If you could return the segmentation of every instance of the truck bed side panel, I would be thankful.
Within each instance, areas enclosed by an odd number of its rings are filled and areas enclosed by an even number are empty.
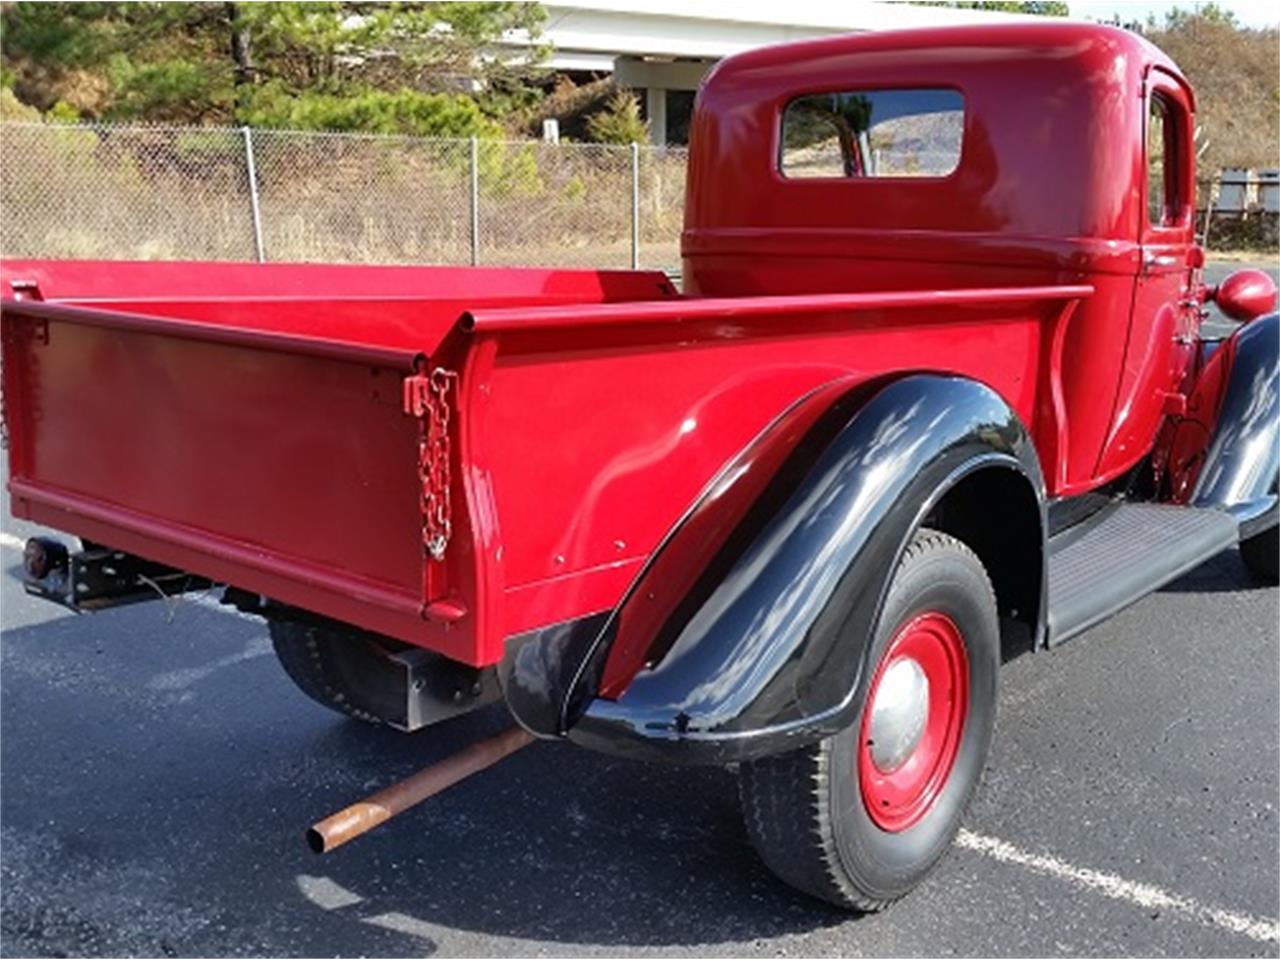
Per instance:
[[[491,357],[485,368],[464,373],[462,406],[467,420],[464,449],[474,516],[484,528],[474,536],[482,558],[482,597],[502,597],[482,644],[496,658],[506,638],[541,626],[611,608],[657,544],[718,470],[785,408],[815,388],[842,378],[851,382],[919,370],[959,374],[990,385],[1050,447],[1058,430],[1044,369],[1051,366],[1055,327],[1065,315],[1063,298],[1031,300],[790,314],[784,310],[747,317],[681,318],[613,325],[601,321],[613,308],[595,310],[588,323],[558,329],[542,320],[551,311],[529,310],[527,330],[510,310],[499,323],[477,322],[473,354]],[[900,443],[929,429],[929,423],[903,422]]]

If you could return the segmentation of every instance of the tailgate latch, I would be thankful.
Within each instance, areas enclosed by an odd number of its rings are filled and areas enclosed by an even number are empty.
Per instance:
[[[420,507],[422,519],[422,540],[427,553],[433,560],[442,561],[451,535],[451,451],[450,442],[451,394],[456,387],[457,373],[438,367],[428,372],[425,359],[418,363],[417,371],[403,381],[403,406],[405,414],[418,419],[418,470],[420,485]]]

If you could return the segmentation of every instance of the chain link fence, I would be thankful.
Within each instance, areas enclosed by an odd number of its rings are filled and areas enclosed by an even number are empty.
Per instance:
[[[605,268],[678,268],[687,151],[683,149],[210,128],[79,126],[10,123],[0,126],[0,257],[262,260],[397,264],[497,264]]]
[[[1197,181],[1196,235],[1207,250],[1255,251],[1274,254],[1280,245],[1280,178],[1275,170],[1265,171],[1261,175],[1248,171],[1224,171],[1215,177]]]

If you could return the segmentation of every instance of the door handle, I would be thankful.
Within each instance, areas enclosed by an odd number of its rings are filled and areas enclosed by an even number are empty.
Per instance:
[[[1176,256],[1168,254],[1157,254],[1149,252],[1143,254],[1143,263],[1146,268],[1157,267],[1168,267],[1176,265],[1179,259]]]

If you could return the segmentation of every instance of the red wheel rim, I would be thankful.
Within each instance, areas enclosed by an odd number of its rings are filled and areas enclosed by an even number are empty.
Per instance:
[[[968,664],[962,633],[950,618],[936,611],[917,615],[898,630],[877,665],[868,693],[861,723],[858,757],[858,774],[863,803],[872,822],[885,831],[900,832],[916,824],[932,807],[951,773],[961,740],[968,704]],[[890,769],[884,769],[874,760],[871,717],[887,671],[904,660],[914,661],[898,668],[898,673],[922,674],[927,683],[927,712],[920,733],[904,759],[896,761]]]

